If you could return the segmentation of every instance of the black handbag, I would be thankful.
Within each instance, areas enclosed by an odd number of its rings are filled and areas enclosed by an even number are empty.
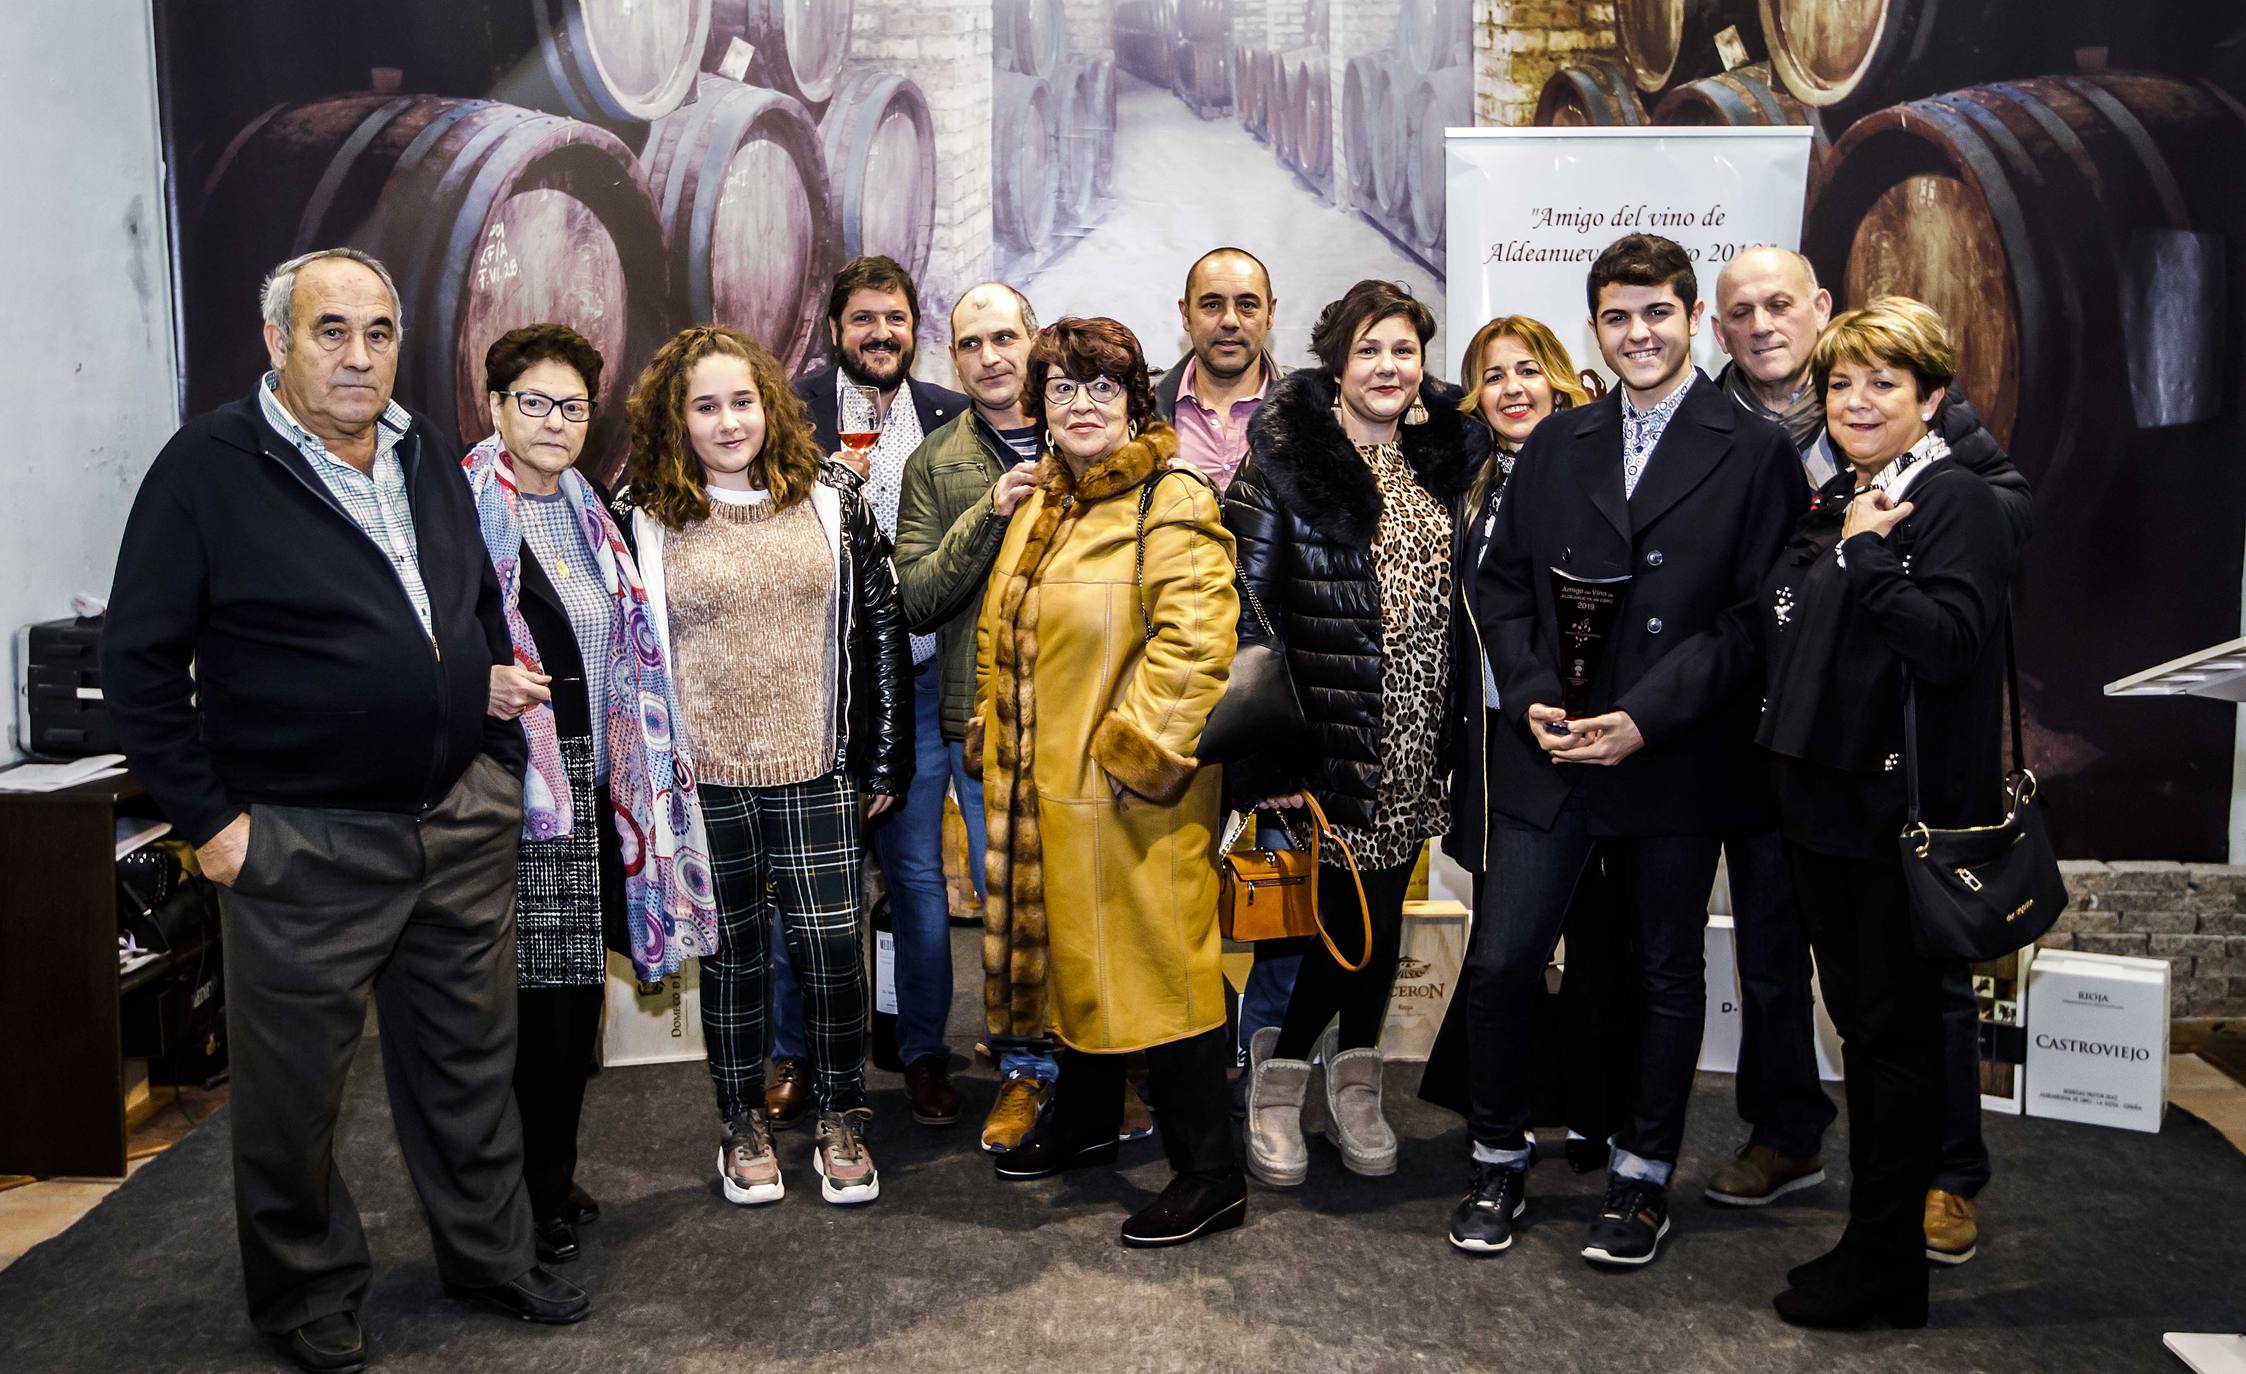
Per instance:
[[[1906,826],[1898,841],[1917,949],[1924,957],[1976,961],[1992,960],[2031,943],[2050,929],[2070,900],[2035,797],[2038,783],[2024,761],[2022,714],[2009,606],[2004,631],[2013,767],[2004,780],[2008,813],[1999,824],[1951,829],[1932,828],[1922,820],[1914,687],[1906,673],[1904,708],[1904,755],[1907,803]]]
[[[1200,762],[1220,762],[1294,744],[1306,731],[1306,719],[1286,662],[1284,649],[1252,589],[1236,572],[1236,585],[1260,632],[1260,637],[1238,643],[1224,694],[1210,712],[1196,750]],[[1184,469],[1163,469],[1143,484],[1138,504],[1137,545],[1134,578],[1141,602],[1145,641],[1151,642],[1155,634],[1144,584],[1145,526],[1156,484],[1165,473]]]

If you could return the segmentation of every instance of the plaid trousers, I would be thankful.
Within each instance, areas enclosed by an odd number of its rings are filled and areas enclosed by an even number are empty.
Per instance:
[[[826,1110],[866,1109],[867,977],[860,924],[861,829],[856,787],[840,769],[808,783],[740,789],[704,782],[698,787],[709,844],[720,925],[719,953],[700,958],[701,1017],[720,1117],[726,1122],[763,1103],[768,982],[770,977],[768,881],[777,898],[779,920],[805,1008],[806,1045],[816,1101]]]

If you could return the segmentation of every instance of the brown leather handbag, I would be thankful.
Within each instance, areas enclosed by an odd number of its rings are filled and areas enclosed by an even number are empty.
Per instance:
[[[1369,911],[1354,855],[1344,838],[1332,827],[1315,799],[1304,793],[1304,801],[1314,824],[1307,848],[1277,849],[1239,848],[1239,841],[1252,824],[1253,813],[1243,814],[1228,833],[1221,850],[1220,928],[1225,939],[1245,943],[1318,934],[1335,961],[1349,973],[1362,969],[1369,958],[1372,934]],[[1362,954],[1354,963],[1346,958],[1319,921],[1318,891],[1321,842],[1337,845],[1355,887],[1363,927]]]

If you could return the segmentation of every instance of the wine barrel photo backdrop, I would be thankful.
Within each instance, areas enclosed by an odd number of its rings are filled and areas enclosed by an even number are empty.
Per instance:
[[[1039,296],[1174,211],[1133,193],[1130,176],[1183,175],[1222,197],[1253,180],[1255,200],[1210,217],[1246,247],[1300,240],[1306,211],[1375,246],[1365,270],[1446,275],[1446,128],[1504,116],[1551,127],[1803,126],[1813,139],[1801,242],[1841,309],[1896,291],[1929,300],[1958,334],[1962,390],[2034,484],[2036,533],[2014,598],[2032,757],[2061,851],[2087,857],[2225,858],[2235,749],[2234,709],[2191,699],[2107,701],[2101,683],[2238,634],[2246,528],[2246,105],[2246,5],[2226,0],[1618,0],[1599,6],[1504,0],[409,0],[344,8],[281,0],[154,0],[180,306],[183,408],[195,412],[242,394],[265,366],[254,304],[262,273],[292,253],[347,242],[388,262],[404,296],[399,396],[470,444],[489,429],[481,354],[503,329],[553,318],[586,332],[608,360],[585,466],[610,479],[626,457],[625,395],[653,348],[681,325],[717,319],[751,331],[799,375],[829,363],[824,293],[843,259],[882,252],[917,274],[929,312],[919,343],[941,374],[943,308],[991,274]]]

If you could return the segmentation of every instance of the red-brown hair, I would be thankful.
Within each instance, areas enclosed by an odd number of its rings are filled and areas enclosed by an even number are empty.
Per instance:
[[[1046,426],[1044,386],[1054,373],[1085,383],[1104,375],[1124,388],[1130,420],[1143,426],[1156,416],[1153,388],[1140,344],[1130,329],[1110,317],[1069,317],[1041,329],[1033,344],[1023,402],[1025,416],[1034,428]]]

